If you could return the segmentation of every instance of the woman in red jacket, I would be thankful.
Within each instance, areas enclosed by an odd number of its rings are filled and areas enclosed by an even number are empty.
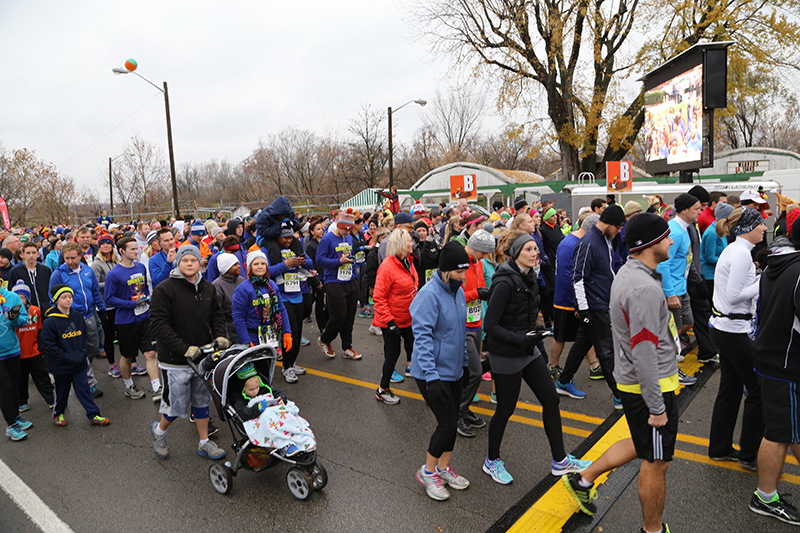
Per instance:
[[[401,337],[404,343],[409,361],[412,353],[414,339],[411,326],[412,322],[409,308],[417,292],[418,276],[409,256],[413,248],[413,241],[407,230],[395,229],[388,238],[387,247],[387,256],[378,269],[373,296],[375,316],[372,323],[382,328],[384,344],[384,361],[380,385],[375,394],[377,400],[391,405],[399,403],[400,398],[390,390],[390,382],[400,351]]]

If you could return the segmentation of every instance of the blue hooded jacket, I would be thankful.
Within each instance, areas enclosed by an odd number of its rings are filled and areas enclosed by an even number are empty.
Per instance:
[[[64,263],[59,266],[52,275],[50,279],[50,290],[54,286],[60,284],[66,284],[74,291],[72,307],[80,312],[84,318],[91,316],[94,312],[96,307],[105,312],[106,308],[104,301],[96,276],[90,267],[83,263],[79,263],[79,272],[75,273]]]
[[[469,361],[466,351],[466,302],[463,288],[459,288],[457,292],[453,292],[452,288],[443,282],[437,269],[430,281],[422,287],[409,308],[412,318],[412,330],[414,337],[411,365],[411,374],[414,378],[428,382],[436,380],[454,382],[461,378]]]
[[[175,266],[174,264],[167,261],[167,255],[162,251],[149,258],[148,264],[148,268],[150,275],[153,289],[160,283],[169,277],[170,273]]]
[[[294,212],[287,198],[283,196],[278,196],[271,205],[263,209],[258,215],[256,221],[256,226],[257,234],[263,239],[277,238],[280,234],[282,221],[287,220],[291,220],[295,231],[299,231],[301,226],[298,219],[294,216]]]
[[[15,329],[27,325],[28,315],[25,307],[17,294],[0,286],[0,295],[6,300],[2,305],[0,320],[0,361],[13,358],[20,355],[21,351],[19,341]],[[16,305],[21,305],[20,313],[16,319],[9,321],[5,313]]]
[[[46,311],[42,330],[40,334],[40,344],[43,349],[45,361],[48,371],[54,374],[73,374],[84,370],[87,365],[88,339],[84,317],[73,306],[69,311],[69,315],[64,315],[55,305]]]
[[[261,323],[254,304],[258,296],[251,280],[247,279],[234,290],[231,308],[233,321],[240,344],[250,344],[259,345],[259,340],[257,334],[251,334],[251,331],[257,331]],[[278,295],[278,299],[283,325],[283,333],[292,333],[288,315],[276,285],[272,280],[268,280],[273,289]]]

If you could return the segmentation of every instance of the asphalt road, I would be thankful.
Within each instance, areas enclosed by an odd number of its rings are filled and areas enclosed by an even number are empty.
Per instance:
[[[452,461],[454,468],[472,482],[469,490],[454,492],[447,502],[431,501],[413,475],[422,463],[435,422],[410,379],[392,387],[403,397],[399,405],[387,406],[373,399],[383,360],[381,339],[367,332],[368,320],[356,319],[355,348],[364,354],[363,361],[324,358],[315,343],[301,349],[298,363],[310,370],[297,384],[287,385],[277,373],[276,382],[295,401],[317,436],[319,460],[329,472],[329,485],[300,502],[289,493],[285,479],[287,468],[284,464],[257,474],[242,470],[234,480],[232,493],[225,496],[215,493],[207,477],[211,461],[196,455],[197,435],[192,423],[180,419],[168,432],[171,458],[161,461],[152,452],[149,424],[157,418],[157,407],[148,399],[136,401],[123,397],[123,383],[106,376],[107,361],[96,359],[94,366],[105,395],[97,401],[104,415],[112,419],[110,427],[90,427],[74,395],[70,400],[67,428],[54,427],[47,407],[31,386],[31,411],[25,414],[35,425],[24,442],[0,441],[0,459],[73,531],[315,531],[485,531],[549,475],[550,455],[535,397],[523,388],[520,405],[507,430],[502,447],[502,457],[516,482],[507,486],[496,485],[481,469],[487,446],[486,428],[470,439],[458,438]],[[705,443],[719,377],[714,373],[681,416],[679,450],[684,454],[669,466],[665,517],[673,531],[785,531],[790,527],[749,512],[746,505],[756,484],[756,475],[731,464],[707,464]],[[561,399],[565,446],[569,451],[580,445],[614,410],[605,382],[588,381],[588,369],[582,368],[575,383],[588,393],[585,401]],[[595,526],[582,519],[572,520],[587,531],[639,531],[641,516],[635,480],[616,491],[600,488],[600,498],[608,498],[610,509]],[[0,532],[37,531],[33,522],[4,492],[0,491]],[[493,406],[488,400],[492,384],[481,382],[482,400],[473,409],[488,422]],[[800,481],[800,469],[794,460],[779,488],[790,493]],[[229,452],[233,437],[225,426],[214,439]],[[316,328],[305,323],[306,337],[316,339]],[[147,377],[134,378],[149,392]]]

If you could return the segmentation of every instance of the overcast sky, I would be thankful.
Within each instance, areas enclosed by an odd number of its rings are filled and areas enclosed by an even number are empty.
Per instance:
[[[4,149],[30,148],[82,185],[104,189],[109,157],[118,155],[135,132],[167,149],[163,95],[134,75],[115,76],[111,70],[130,58],[138,60],[138,72],[158,85],[168,81],[176,164],[226,158],[235,164],[250,153],[261,136],[293,125],[320,133],[333,129],[344,138],[349,120],[367,103],[376,109],[394,108],[414,98],[433,99],[436,89],[454,85],[445,61],[432,61],[423,43],[414,43],[400,2],[355,0],[290,2],[243,1],[222,3],[196,0],[84,1],[78,2],[1,0],[0,5],[0,141]],[[394,116],[395,141],[408,141],[419,125],[424,109],[412,105]]]

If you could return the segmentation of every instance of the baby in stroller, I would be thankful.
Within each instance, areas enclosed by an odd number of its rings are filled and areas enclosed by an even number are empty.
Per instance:
[[[244,384],[240,393],[234,392],[231,401],[232,406],[244,421],[245,430],[251,442],[257,446],[282,450],[287,458],[316,449],[316,441],[307,421],[299,416],[299,410],[293,402],[287,400],[284,393],[268,385],[262,380],[253,363],[247,363],[236,372],[236,377]]]

